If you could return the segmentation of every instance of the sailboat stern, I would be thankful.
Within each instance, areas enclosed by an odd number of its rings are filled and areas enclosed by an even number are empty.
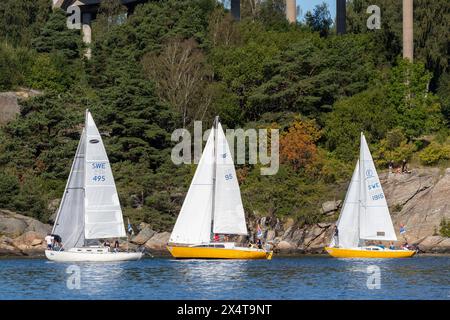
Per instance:
[[[357,248],[343,248],[329,247],[325,247],[325,249],[332,257],[339,258],[406,258],[411,257],[415,255],[416,251],[408,250],[394,250],[382,249],[377,247]]]
[[[273,251],[267,251],[260,249],[241,247],[231,247],[227,248],[222,245],[187,246],[182,246],[168,245],[167,248],[173,257],[177,259],[240,259],[244,260],[263,259],[271,260],[273,255]]]

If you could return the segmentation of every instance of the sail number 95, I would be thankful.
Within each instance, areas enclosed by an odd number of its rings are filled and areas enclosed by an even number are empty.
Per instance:
[[[231,174],[226,174],[225,176],[225,180],[232,180],[233,179],[233,175],[230,173]]]

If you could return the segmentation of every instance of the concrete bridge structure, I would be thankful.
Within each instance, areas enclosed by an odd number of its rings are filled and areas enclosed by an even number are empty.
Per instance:
[[[53,0],[53,7],[60,8],[64,10],[71,6],[78,6],[81,11],[81,22],[84,42],[90,44],[92,39],[91,22],[96,17],[101,0]],[[403,0],[403,57],[412,61],[413,59],[413,0]],[[346,0],[336,0],[336,30],[337,34],[346,34]],[[297,23],[297,5],[296,0],[285,0],[286,4],[286,19],[291,23]],[[128,8],[128,14],[132,14],[135,8],[138,4],[147,2],[152,0],[121,0],[122,4]],[[241,0],[230,0],[231,7],[230,11],[235,20],[240,20],[240,8]],[[85,54],[90,58],[90,50]],[[300,0],[304,2],[309,0]]]

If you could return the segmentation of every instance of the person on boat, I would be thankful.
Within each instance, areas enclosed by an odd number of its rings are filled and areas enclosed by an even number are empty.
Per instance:
[[[53,236],[52,234],[53,240],[53,248],[56,248],[61,249],[62,247],[62,240],[60,236],[56,234],[54,234]]]
[[[219,242],[220,241],[220,237],[219,234],[214,234],[214,239],[213,237],[214,242]]]
[[[104,243],[104,247],[108,248],[108,251],[110,251],[111,247],[111,245],[109,241],[107,239]]]
[[[261,239],[258,238],[256,244],[257,248],[262,249],[262,244]]]
[[[339,231],[337,226],[335,226],[334,231],[334,236],[333,234],[335,241],[335,246],[338,247],[339,247]]]
[[[50,233],[49,232],[45,238],[46,244],[47,244],[47,248],[48,250],[52,250],[54,241],[54,239]]]
[[[391,250],[395,250],[395,246],[394,246],[393,242],[391,242],[389,248]]]
[[[118,252],[120,247],[119,241],[117,239],[114,243],[114,252]]]
[[[405,242],[402,246],[401,248],[405,250],[409,250],[410,247],[409,246],[408,242]]]
[[[380,242],[377,246],[381,248],[381,249],[385,249],[385,246]]]

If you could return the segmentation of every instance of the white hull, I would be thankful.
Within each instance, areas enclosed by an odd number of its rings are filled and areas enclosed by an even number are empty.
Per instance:
[[[72,250],[66,251],[58,251],[46,250],[45,254],[48,260],[59,262],[110,262],[131,261],[140,260],[144,254],[140,252],[107,252],[103,251],[99,252],[87,252],[85,249],[80,252]]]

